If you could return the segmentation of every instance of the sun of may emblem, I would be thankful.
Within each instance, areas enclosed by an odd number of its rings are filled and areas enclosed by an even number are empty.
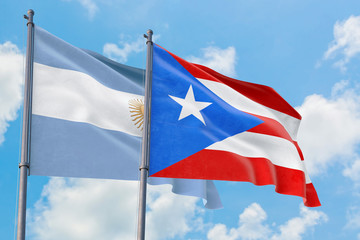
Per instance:
[[[130,99],[128,103],[129,105],[131,117],[133,122],[134,122],[135,126],[141,130],[143,130],[144,112],[144,104],[142,99]]]

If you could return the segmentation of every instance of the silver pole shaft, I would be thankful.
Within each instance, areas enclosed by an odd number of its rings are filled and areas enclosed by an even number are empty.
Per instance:
[[[34,11],[30,9],[28,12],[28,16],[23,16],[28,20],[27,25],[28,28],[27,39],[26,64],[25,75],[24,100],[23,113],[22,143],[21,154],[21,161],[19,165],[20,171],[19,191],[18,212],[17,239],[18,240],[25,240],[26,218],[26,210],[27,180],[29,165],[29,153],[30,135],[31,113],[32,82],[33,72],[33,53],[34,31],[34,26],[33,21]]]
[[[147,39],[147,56],[146,65],[145,88],[145,94],[144,125],[143,139],[142,150],[142,158],[140,168],[140,185],[139,202],[138,223],[137,240],[145,240],[145,230],[146,208],[147,179],[148,178],[149,162],[150,138],[150,126],[151,104],[151,98],[152,66],[153,46],[152,37],[153,33],[152,30],[148,30],[147,33],[149,35],[144,35]]]

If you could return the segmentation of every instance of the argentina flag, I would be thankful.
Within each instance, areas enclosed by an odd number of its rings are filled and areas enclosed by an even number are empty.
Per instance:
[[[138,180],[143,117],[144,70],[123,65],[90,51],[77,48],[52,35],[39,27],[35,26],[34,49],[34,67],[31,130],[30,175],[115,179],[128,180]],[[222,206],[213,182],[206,180],[180,179],[150,178],[149,184],[172,184],[174,193],[200,197],[206,200],[206,208],[218,208]]]

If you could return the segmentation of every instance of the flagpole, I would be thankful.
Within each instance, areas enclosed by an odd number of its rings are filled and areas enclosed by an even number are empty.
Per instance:
[[[146,70],[145,81],[144,122],[143,142],[142,147],[142,155],[141,164],[139,168],[140,172],[140,187],[139,200],[138,223],[137,240],[145,240],[145,230],[146,208],[147,179],[148,178],[149,164],[150,137],[150,126],[151,104],[151,92],[152,72],[153,50],[153,45],[152,38],[153,32],[152,30],[148,30],[144,37],[147,38],[147,49]]]
[[[31,113],[32,84],[33,70],[33,54],[34,32],[34,25],[33,21],[34,11],[31,9],[27,11],[28,15],[23,17],[28,20],[27,25],[28,30],[27,35],[26,65],[25,74],[24,100],[23,111],[22,143],[21,152],[21,161],[19,164],[20,171],[19,190],[18,213],[17,236],[17,240],[25,240],[26,220],[26,208],[27,186],[27,181],[29,166],[29,156],[30,135]]]

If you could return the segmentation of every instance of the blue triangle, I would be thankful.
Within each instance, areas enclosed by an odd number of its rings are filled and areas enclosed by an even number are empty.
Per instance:
[[[152,93],[151,122],[150,165],[150,175],[151,175],[200,151],[216,142],[248,130],[264,122],[256,117],[238,110],[228,104],[207,88],[193,76],[178,62],[166,51],[155,45],[154,49]],[[192,114],[178,121],[182,107],[168,95],[184,99],[191,84],[196,101],[207,102],[213,103],[201,111],[205,124]]]

